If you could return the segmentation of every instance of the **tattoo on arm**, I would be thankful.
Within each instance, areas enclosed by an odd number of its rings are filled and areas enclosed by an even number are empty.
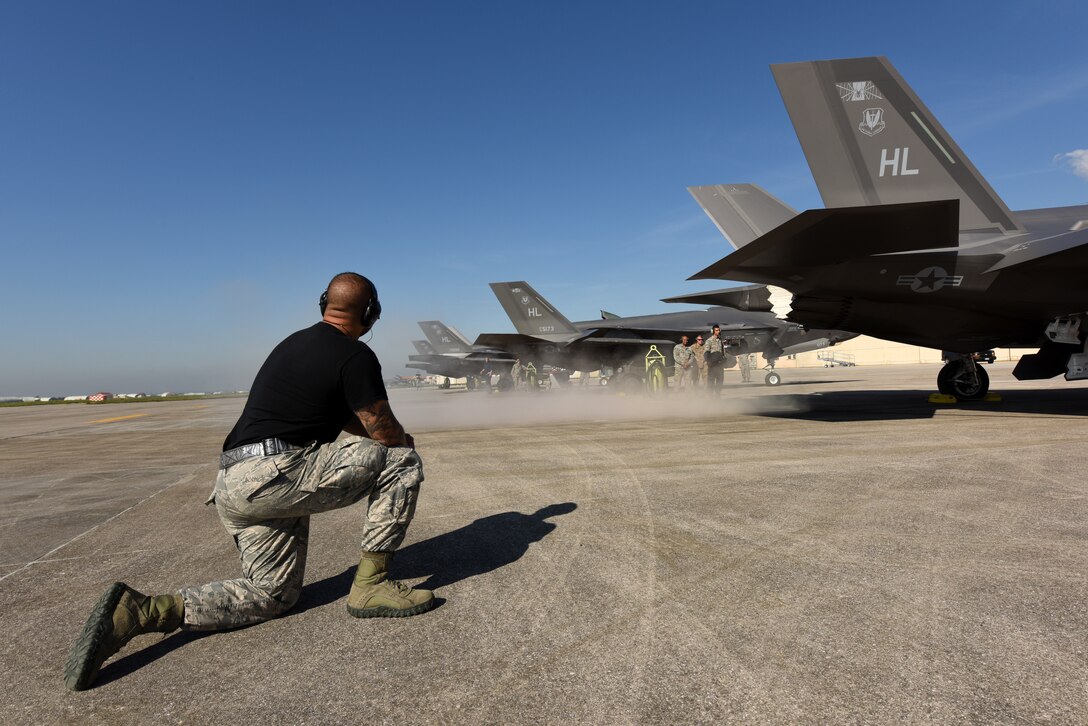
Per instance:
[[[405,446],[407,441],[404,428],[395,417],[387,400],[380,400],[355,412],[368,436],[374,440],[387,446]]]

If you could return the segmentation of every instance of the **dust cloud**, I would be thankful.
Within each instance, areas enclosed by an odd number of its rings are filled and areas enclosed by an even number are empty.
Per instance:
[[[623,395],[603,387],[593,386],[584,388],[575,387],[537,392],[500,392],[424,389],[390,389],[390,400],[396,415],[409,432],[539,426],[543,424],[583,423],[681,419],[704,419],[730,416],[801,412],[805,407],[798,396],[752,394],[753,386],[733,391],[724,388],[720,398],[710,398],[702,391],[691,393],[675,391],[663,396]]]

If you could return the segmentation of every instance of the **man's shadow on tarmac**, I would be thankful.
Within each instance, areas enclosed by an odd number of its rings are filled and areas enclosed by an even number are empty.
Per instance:
[[[530,544],[539,541],[557,527],[547,519],[574,511],[578,507],[573,501],[546,506],[529,515],[511,511],[480,518],[463,527],[398,550],[391,568],[391,576],[400,579],[413,579],[427,575],[428,579],[417,586],[427,589],[441,588],[474,576],[487,573],[517,561],[526,553]],[[206,637],[214,633],[182,631],[108,664],[101,672],[95,685],[99,687],[124,677],[199,638]],[[327,605],[347,595],[356,569],[354,565],[339,574],[304,586],[297,604],[284,617],[296,615],[312,608]]]
[[[411,545],[397,552],[392,568],[394,577],[406,579],[428,576],[418,587],[429,589],[441,588],[471,577],[487,573],[517,561],[526,553],[530,544],[539,541],[558,527],[547,519],[572,512],[578,507],[573,501],[546,506],[529,515],[511,511],[493,515],[476,520],[462,528]]]
[[[412,579],[427,576],[426,580],[415,586],[426,589],[441,588],[471,577],[487,573],[517,561],[526,553],[530,544],[539,541],[558,526],[547,519],[574,511],[578,507],[573,501],[546,506],[529,515],[512,511],[501,513],[478,519],[463,527],[399,549],[390,568],[391,576],[398,579]],[[304,586],[299,602],[288,615],[301,613],[311,608],[323,606],[345,596],[351,586],[355,571],[354,565],[340,574]]]

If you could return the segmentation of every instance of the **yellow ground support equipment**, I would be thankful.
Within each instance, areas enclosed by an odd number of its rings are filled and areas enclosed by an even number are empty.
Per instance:
[[[665,356],[658,349],[656,345],[651,345],[649,350],[645,358],[646,383],[647,391],[651,394],[663,393],[667,387],[667,379],[665,363]]]

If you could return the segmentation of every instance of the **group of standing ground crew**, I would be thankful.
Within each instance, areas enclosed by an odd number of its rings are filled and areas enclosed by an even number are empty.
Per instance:
[[[518,390],[524,388],[531,390],[536,390],[538,379],[537,369],[531,361],[526,365],[522,364],[519,356],[515,361],[510,372],[514,390]]]
[[[716,396],[720,391],[722,384],[726,358],[726,342],[721,337],[720,325],[714,324],[710,336],[704,341],[703,335],[697,335],[695,344],[689,346],[689,336],[683,335],[680,342],[673,349],[675,384],[678,389],[708,387]],[[737,356],[743,382],[749,382],[754,364],[751,354],[745,353]]]
[[[527,365],[523,365],[519,356],[514,362],[510,371],[510,387],[515,390],[526,388],[532,390],[536,388],[537,380],[537,371],[535,365],[530,361]],[[492,391],[492,382],[495,372],[490,357],[486,357],[482,367],[477,377],[485,390]],[[500,379],[499,390],[503,390],[505,387]]]

